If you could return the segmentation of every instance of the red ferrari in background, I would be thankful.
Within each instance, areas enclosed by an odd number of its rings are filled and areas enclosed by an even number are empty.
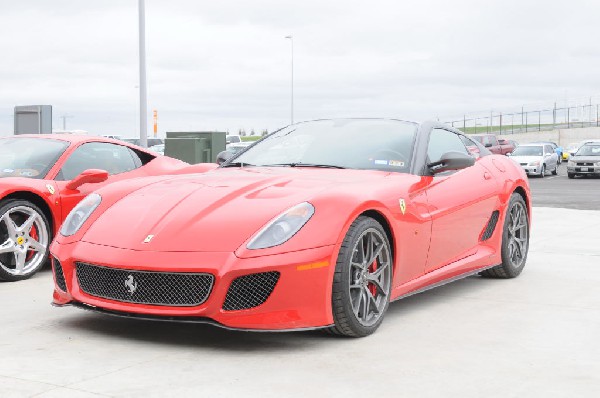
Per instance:
[[[188,166],[188,164],[171,158],[161,156],[124,142],[96,137],[69,135],[23,135],[0,139],[0,280],[15,281],[29,278],[39,270],[47,260],[49,244],[65,217],[77,203],[92,191],[108,183],[130,178],[163,174],[176,171]]]
[[[517,277],[525,265],[528,249],[530,221],[530,192],[527,178],[520,166],[505,156],[494,155],[456,130],[438,123],[417,123],[380,119],[341,119],[298,123],[277,131],[229,159],[217,169],[202,174],[144,178],[107,186],[86,197],[67,218],[51,248],[55,280],[54,305],[70,305],[103,313],[145,319],[207,322],[228,328],[258,330],[291,330],[321,328],[346,336],[367,336],[379,327],[390,302],[452,280],[474,274],[497,278]],[[477,160],[467,147],[478,147]]]

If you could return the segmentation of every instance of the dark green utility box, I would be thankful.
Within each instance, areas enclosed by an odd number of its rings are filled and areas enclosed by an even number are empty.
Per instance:
[[[226,132],[167,132],[165,142],[165,155],[184,161],[191,164],[204,163],[215,163],[218,153],[225,150],[226,144]]]

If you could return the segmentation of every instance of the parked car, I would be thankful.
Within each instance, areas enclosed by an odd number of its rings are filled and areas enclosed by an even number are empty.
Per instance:
[[[148,148],[159,145],[164,145],[164,140],[159,138],[147,138],[147,144]],[[123,138],[122,141],[130,143],[136,145],[140,145],[140,139],[138,138]]]
[[[549,170],[553,175],[557,175],[559,164],[558,156],[553,147],[549,144],[524,144],[516,148],[509,156],[522,167],[528,175],[536,175],[543,178]]]
[[[496,135],[492,134],[473,134],[468,136],[477,141],[485,147],[491,152],[495,154],[500,154],[505,155],[512,152],[515,149],[513,144],[506,140],[502,140],[502,144],[498,139]]]
[[[567,169],[568,178],[572,179],[578,176],[600,176],[600,142],[598,143],[588,143],[580,147],[576,153],[568,160]]]
[[[372,334],[383,321],[389,302],[458,278],[479,273],[492,278],[518,277],[526,263],[529,238],[530,191],[525,172],[508,157],[492,155],[481,145],[478,160],[469,153],[458,131],[436,122],[422,124],[384,119],[341,119],[298,123],[274,132],[212,171],[196,175],[136,179],[102,188],[86,198],[68,217],[52,247],[55,283],[53,303],[133,318],[206,322],[225,327],[250,330],[326,329],[336,334],[357,337]]]
[[[574,156],[577,151],[578,151],[580,147],[588,143],[600,143],[600,140],[592,139],[587,139],[582,141],[574,143],[569,144],[567,148],[568,155],[567,159],[572,156]]]
[[[564,151],[562,147],[557,144],[553,142],[545,141],[536,141],[538,142],[533,142],[530,144],[548,144],[552,146],[556,153],[557,153],[558,157],[559,164],[562,163],[563,157],[563,153]]]
[[[0,280],[15,281],[31,277],[43,266],[47,259],[50,242],[70,210],[92,191],[112,182],[137,177],[164,174],[190,166],[183,162],[151,153],[141,148],[118,141],[100,137],[55,134],[51,135],[23,135],[0,139]]]
[[[226,135],[226,145],[235,143],[239,143],[242,142],[241,137],[238,135]]]

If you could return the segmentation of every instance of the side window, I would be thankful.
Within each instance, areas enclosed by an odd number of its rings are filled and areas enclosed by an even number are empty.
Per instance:
[[[139,167],[141,163],[139,156],[135,162],[131,149],[124,146],[113,144],[96,142],[84,144],[79,147],[69,156],[58,175],[56,180],[61,180],[68,181],[73,179],[82,172],[88,169],[100,169],[108,171],[109,175],[114,175],[133,170]]]
[[[430,163],[438,161],[444,153],[452,151],[459,152],[470,155],[460,136],[452,132],[442,129],[433,129],[430,135],[428,150],[428,162]]]
[[[553,148],[549,145],[545,145],[545,152],[548,154],[552,154],[554,152]]]

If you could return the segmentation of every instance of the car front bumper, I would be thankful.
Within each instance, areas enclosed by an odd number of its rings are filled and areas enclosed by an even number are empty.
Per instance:
[[[542,166],[541,165],[535,166],[528,166],[521,165],[521,166],[528,176],[529,175],[539,175],[541,171]]]
[[[200,253],[194,252],[142,252],[97,245],[84,242],[64,245],[55,242],[51,248],[55,285],[53,296],[53,306],[71,305],[108,314],[147,319],[171,320],[187,322],[207,322],[234,329],[265,330],[291,330],[326,327],[334,323],[331,308],[331,292],[333,273],[336,261],[337,246],[329,246],[276,255],[241,259],[233,253],[213,252]],[[199,305],[183,306],[127,302],[93,295],[80,285],[76,270],[76,261],[104,268],[128,271],[137,276],[136,272],[151,273],[200,273],[211,274],[214,278],[206,300]],[[279,272],[279,278],[263,303],[255,307],[238,310],[225,310],[224,305],[228,292],[236,278],[274,271]],[[126,278],[115,280],[111,289],[127,289]],[[63,283],[58,285],[57,282],[61,270]],[[144,286],[141,282],[137,290],[143,291]],[[244,294],[254,294],[247,290]]]
[[[599,175],[600,177],[600,167],[594,166],[568,166],[566,171],[570,174],[585,175]]]

